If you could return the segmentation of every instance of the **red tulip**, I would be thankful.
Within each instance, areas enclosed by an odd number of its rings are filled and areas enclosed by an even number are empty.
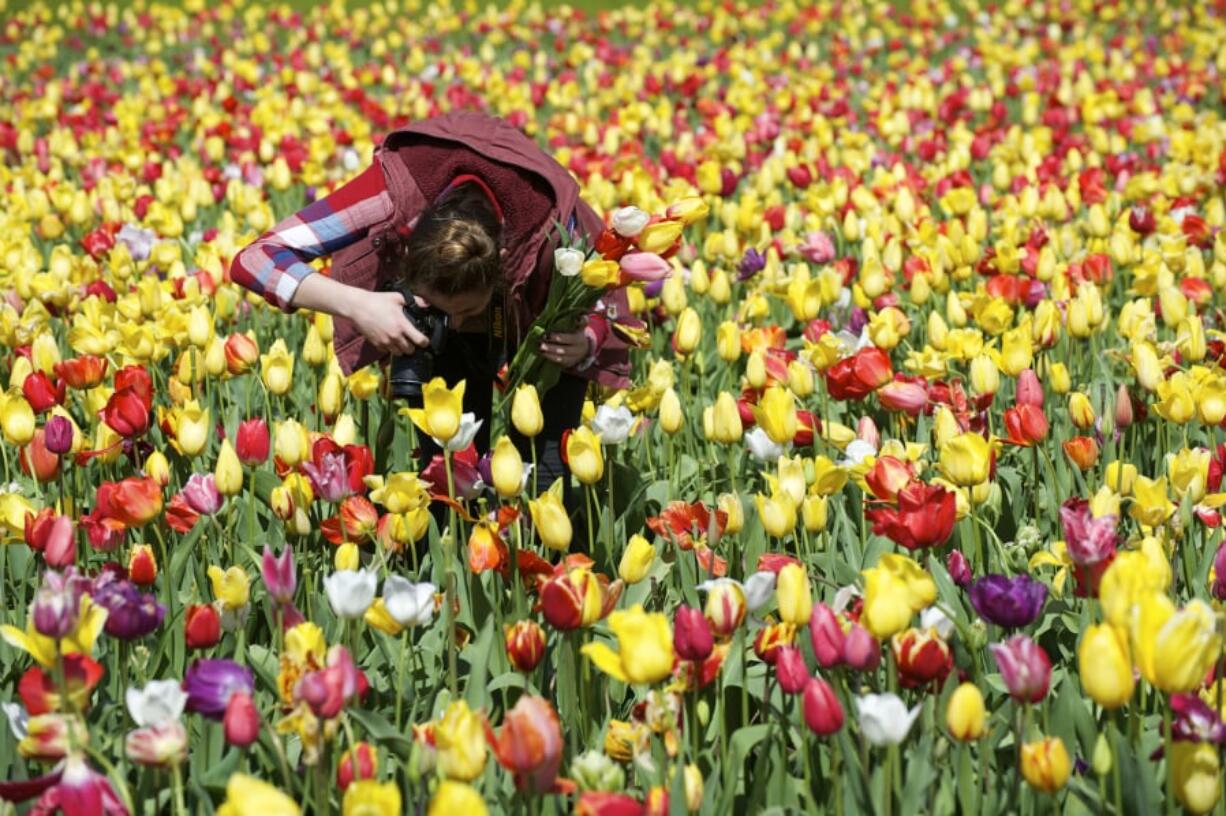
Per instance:
[[[204,649],[212,647],[220,641],[221,633],[219,615],[212,605],[192,605],[187,608],[185,615],[185,638],[187,649]]]
[[[150,403],[143,400],[135,389],[129,387],[117,390],[111,396],[101,413],[103,421],[114,431],[125,438],[137,437],[145,433],[149,426]]]
[[[894,377],[888,353],[876,347],[867,347],[829,367],[825,374],[828,391],[831,397],[837,400],[858,400],[887,383]]]
[[[29,513],[25,516],[24,537],[27,544],[34,550],[42,553],[47,565],[54,567],[65,567],[74,563],[76,551],[73,520],[66,516],[57,516],[52,508],[43,508],[37,515]]]
[[[47,449],[45,429],[37,428],[33,437],[27,445],[20,449],[19,460],[22,472],[31,475],[40,483],[45,483],[56,478],[59,473],[60,460],[58,456]]]
[[[153,402],[153,386],[150,374],[143,366],[135,365],[130,365],[116,371],[114,379],[114,387],[117,392],[130,387],[135,393],[147,406],[151,406]]]
[[[1156,229],[1156,219],[1152,210],[1145,207],[1138,206],[1131,209],[1129,216],[1129,225],[1132,230],[1140,235],[1144,236],[1150,234]]]
[[[119,521],[128,527],[141,527],[153,520],[161,513],[163,505],[161,487],[154,479],[146,477],[130,477],[112,485],[112,490],[109,496],[109,509],[106,515]],[[102,488],[98,488],[101,502]]]
[[[948,644],[931,630],[921,630],[912,628],[893,637],[892,646],[900,680],[905,687],[916,688],[932,683],[940,683],[947,677],[953,667],[953,656]]]
[[[881,500],[891,502],[895,501],[898,492],[908,485],[915,477],[914,466],[909,462],[905,462],[893,456],[886,455],[877,457],[873,466],[865,476],[865,480],[872,492]]]
[[[883,507],[866,510],[866,516],[873,524],[873,532],[878,535],[884,535],[899,545],[911,550],[942,545],[951,534],[956,520],[956,495],[939,485],[928,485],[921,482],[912,482],[897,492],[897,507]]]
[[[337,768],[337,784],[341,791],[345,791],[353,781],[374,779],[378,772],[378,758],[375,749],[367,742],[361,740],[342,755]]]
[[[506,714],[502,728],[492,743],[494,753],[503,767],[512,772],[517,789],[533,793],[545,793],[552,790],[557,780],[562,759],[564,744],[558,718],[548,701],[541,697],[524,695],[520,697],[515,706]]]
[[[519,671],[527,673],[532,672],[539,664],[544,655],[546,644],[546,636],[541,626],[534,621],[522,620],[506,628],[505,637],[505,645],[508,657],[512,665]]]
[[[1004,417],[1006,429],[1009,435],[1009,442],[1016,445],[1028,447],[1042,441],[1047,435],[1049,428],[1049,424],[1041,406],[1029,403],[1022,403],[1007,410]]]
[[[226,340],[224,344],[224,351],[228,373],[235,376],[245,373],[253,367],[259,360],[259,348],[255,341],[245,334],[233,333]]]
[[[153,584],[156,578],[158,570],[157,563],[152,550],[148,545],[141,544],[134,547],[129,555],[127,571],[129,579],[134,583],[141,586],[149,586]]]
[[[589,791],[581,794],[575,806],[575,816],[642,816],[645,812],[644,805],[636,799],[626,794],[600,791]]]
[[[237,691],[230,697],[223,719],[224,736],[227,744],[243,748],[247,747],[258,739],[260,728],[260,717],[250,695],[242,691]]]
[[[677,609],[675,617],[674,646],[677,655],[681,660],[698,661],[704,660],[711,654],[714,644],[710,626],[701,610],[683,605]]]
[[[842,727],[844,720],[844,711],[832,687],[824,679],[814,677],[809,679],[805,685],[803,703],[805,724],[818,736],[827,736],[837,733]]]
[[[37,415],[55,406],[63,403],[66,389],[64,382],[55,382],[45,373],[41,371],[36,371],[27,376],[22,385],[22,394]]]
[[[249,466],[255,466],[261,464],[267,460],[270,449],[270,437],[267,425],[263,418],[255,418],[242,421],[237,430],[235,447],[237,456],[242,463]]]

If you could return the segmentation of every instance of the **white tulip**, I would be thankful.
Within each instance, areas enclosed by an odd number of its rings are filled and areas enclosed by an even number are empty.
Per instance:
[[[768,571],[760,571],[754,573],[747,578],[744,587],[748,609],[753,612],[762,607],[771,600],[774,594],[776,582],[776,573]]]
[[[615,209],[611,215],[611,224],[615,232],[622,237],[632,238],[638,235],[646,226],[650,220],[650,215],[637,207],[628,206]]]
[[[897,745],[904,740],[920,712],[920,705],[908,710],[902,700],[894,693],[864,695],[856,699],[856,703],[862,732],[872,745],[879,746]]]
[[[334,612],[342,618],[355,619],[362,617],[373,601],[377,583],[377,574],[370,570],[355,571],[338,571],[324,578],[324,587],[330,604]]]
[[[875,447],[870,443],[860,439],[854,439],[848,444],[844,450],[845,458],[839,464],[844,467],[853,467],[862,463],[868,456],[875,456],[877,452]]]
[[[459,452],[467,449],[474,439],[484,420],[476,420],[474,412],[461,413],[460,426],[454,436],[444,444],[441,440],[432,437],[435,443],[453,453]]]
[[[574,248],[559,248],[554,251],[555,270],[564,277],[573,277],[579,274],[583,266],[585,259],[584,253]]]
[[[126,689],[125,700],[129,713],[138,727],[149,727],[172,721],[178,720],[184,709],[187,697],[178,680],[156,680],[148,683],[141,689],[130,687]]]
[[[627,439],[635,421],[633,414],[624,406],[614,407],[603,403],[597,410],[590,424],[593,431],[600,437],[602,444],[607,445],[613,445],[622,443]]]
[[[392,575],[385,580],[383,595],[386,611],[400,626],[413,627],[425,625],[432,620],[434,612],[434,596],[437,588],[431,583],[414,583],[400,576]]]
[[[745,434],[744,439],[751,455],[761,463],[773,464],[782,456],[784,449],[782,445],[771,440],[768,434],[760,427],[755,426],[752,430]]]
[[[955,624],[944,612],[935,606],[931,606],[921,611],[921,628],[932,628],[943,639],[948,640],[954,632]]]

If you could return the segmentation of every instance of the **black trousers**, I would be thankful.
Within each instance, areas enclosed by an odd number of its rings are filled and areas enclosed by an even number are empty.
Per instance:
[[[493,400],[493,385],[504,356],[500,344],[492,343],[489,334],[449,332],[443,350],[436,356],[433,375],[442,377],[450,387],[462,380],[466,381],[462,410],[474,413],[478,420],[484,420],[474,442],[480,456],[489,451]],[[533,475],[538,491],[547,489],[556,479],[568,475],[561,456],[561,438],[564,431],[576,427],[580,422],[587,381],[569,374],[563,374],[559,381],[547,394],[539,394],[544,422],[542,432],[532,441],[508,426],[508,434],[526,464],[533,461],[533,442],[536,448],[536,470]],[[441,449],[427,436],[419,434],[420,467],[424,468]],[[569,479],[564,479],[567,503],[570,507]]]

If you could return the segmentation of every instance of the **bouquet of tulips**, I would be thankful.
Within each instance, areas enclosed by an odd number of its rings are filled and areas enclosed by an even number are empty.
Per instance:
[[[524,341],[508,366],[505,393],[512,394],[519,385],[532,382],[543,394],[556,383],[562,369],[540,353],[540,341],[549,333],[574,331],[582,326],[585,317],[595,312],[607,317],[612,322],[620,317],[601,300],[615,290],[634,284],[661,284],[671,273],[674,267],[667,261],[681,249],[683,228],[707,216],[708,207],[700,197],[682,200],[669,207],[664,216],[653,216],[635,206],[621,207],[612,213],[609,224],[590,248],[582,238],[577,239],[559,223],[560,245],[554,252],[554,270],[545,307],[530,327]]]

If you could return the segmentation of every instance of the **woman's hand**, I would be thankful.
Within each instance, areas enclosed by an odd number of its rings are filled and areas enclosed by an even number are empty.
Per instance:
[[[426,347],[430,342],[409,320],[403,313],[404,297],[399,291],[369,291],[344,284],[320,274],[312,274],[302,280],[293,297],[291,306],[321,311],[350,320],[364,337],[383,353],[410,355],[419,347]]]
[[[555,363],[564,369],[572,368],[587,359],[591,352],[589,336],[581,329],[574,332],[564,333],[553,333],[547,334],[540,344],[541,353],[544,358]]]

